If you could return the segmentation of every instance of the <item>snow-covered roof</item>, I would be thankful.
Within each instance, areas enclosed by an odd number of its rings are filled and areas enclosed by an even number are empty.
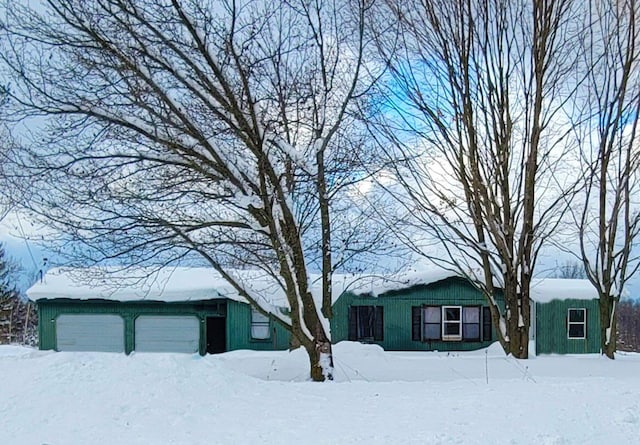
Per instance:
[[[83,300],[90,299],[103,299],[117,301],[138,301],[142,300],[174,302],[183,301],[195,301],[216,298],[227,298],[245,302],[244,298],[240,297],[235,289],[213,269],[204,267],[129,268],[120,270],[112,268],[88,267],[86,268],[53,268],[46,273],[42,281],[37,283],[27,291],[27,296],[32,300],[63,298]],[[358,294],[369,294],[377,296],[388,291],[407,288],[420,284],[427,284],[457,275],[453,272],[438,268],[418,266],[393,275],[379,276],[368,274],[357,275],[349,274],[335,274],[332,279],[334,301],[346,290]],[[277,285],[273,278],[261,271],[235,270],[231,272],[242,284],[269,303],[276,305],[287,306],[283,289]],[[317,300],[321,302],[321,280],[319,275],[313,273],[310,277],[311,291]]]
[[[455,277],[460,277],[459,273],[430,265],[424,266],[419,265],[392,275],[380,276],[365,275],[352,278],[352,284],[344,287],[350,292],[359,295],[367,294],[376,297],[388,292],[405,289],[418,285],[426,285],[450,278]]]
[[[597,291],[593,285],[586,279],[570,279],[548,278],[542,279],[533,279],[531,285],[531,299],[539,303],[546,303],[555,300],[577,299],[584,300],[597,299],[598,295]]]
[[[360,284],[356,283],[349,291],[358,295],[369,294],[376,297],[387,292],[405,289],[418,285],[426,285],[454,277],[461,277],[461,274],[452,271],[433,268],[422,268],[404,272],[388,277],[364,278]],[[576,299],[583,300],[598,299],[598,294],[595,288],[588,280],[583,279],[538,278],[531,281],[531,299],[539,303],[547,303],[554,300]]]
[[[117,301],[139,301],[143,300],[172,302],[205,300],[216,298],[226,298],[246,302],[229,283],[211,268],[199,267],[167,267],[158,269],[132,268],[121,270],[92,267],[86,268],[55,268],[48,271],[41,282],[37,283],[27,291],[27,296],[32,300],[63,298],[82,300],[91,299],[103,299]],[[345,290],[360,295],[368,294],[376,297],[390,291],[406,289],[418,285],[426,285],[461,275],[452,271],[430,266],[417,266],[399,273],[385,276],[336,274],[333,278],[333,296],[334,302]],[[598,295],[594,287],[586,280],[545,278],[532,280],[531,297],[534,301],[544,303],[556,299],[597,299]],[[233,275],[244,287],[267,303],[280,306],[287,306],[283,289],[268,275],[261,271],[244,271],[234,270]],[[317,300],[321,302],[321,281],[317,275],[310,276],[311,290]]]
[[[102,299],[118,301],[139,301],[143,300],[172,302],[205,300],[216,298],[226,298],[246,302],[229,283],[211,268],[197,267],[167,267],[158,269],[136,268],[129,268],[122,270],[107,268],[90,267],[88,268],[55,268],[48,271],[41,282],[37,283],[27,291],[27,296],[32,300],[63,298],[83,300],[90,299]],[[281,288],[262,271],[242,271],[235,276],[244,284],[267,302],[275,305],[283,303],[285,299]]]

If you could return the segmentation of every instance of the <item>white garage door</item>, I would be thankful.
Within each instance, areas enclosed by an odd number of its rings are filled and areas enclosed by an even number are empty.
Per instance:
[[[124,352],[124,322],[123,318],[117,315],[77,314],[62,314],[56,320],[57,351],[91,351],[114,352]]]
[[[180,352],[193,353],[198,351],[199,347],[199,322],[198,318],[191,316],[139,316],[135,322],[135,350],[141,352]]]

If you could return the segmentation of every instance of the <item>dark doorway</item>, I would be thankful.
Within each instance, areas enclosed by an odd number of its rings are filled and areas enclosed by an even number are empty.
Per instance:
[[[226,351],[226,319],[223,317],[207,317],[206,322],[206,333],[207,343],[206,352],[209,354],[221,353]]]

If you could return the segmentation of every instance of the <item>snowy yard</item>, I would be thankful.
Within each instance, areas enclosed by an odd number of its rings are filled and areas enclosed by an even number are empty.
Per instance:
[[[596,356],[544,356],[521,362],[504,356],[495,345],[488,350],[469,353],[384,352],[377,347],[343,343],[336,346],[337,378],[334,383],[320,384],[305,381],[307,362],[304,351],[286,352],[237,351],[216,356],[163,354],[54,353],[0,345],[0,402],[0,444],[76,445],[119,444],[385,444],[406,443],[429,444],[633,444],[640,443],[640,355],[619,355],[615,362]]]

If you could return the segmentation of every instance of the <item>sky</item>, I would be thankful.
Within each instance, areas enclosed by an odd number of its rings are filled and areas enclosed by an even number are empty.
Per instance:
[[[32,233],[33,229],[27,220],[21,220],[11,215],[0,223],[0,239],[9,255],[21,263],[23,271],[19,286],[23,289],[36,280],[44,264],[44,259],[47,258],[50,265],[57,262],[54,255],[29,238]],[[547,248],[542,253],[536,270],[538,276],[548,276],[553,274],[557,267],[562,265],[569,261],[575,261],[570,256],[555,249]],[[627,290],[632,297],[640,297],[640,276],[632,279]],[[38,0],[29,0],[30,6],[40,9]]]

